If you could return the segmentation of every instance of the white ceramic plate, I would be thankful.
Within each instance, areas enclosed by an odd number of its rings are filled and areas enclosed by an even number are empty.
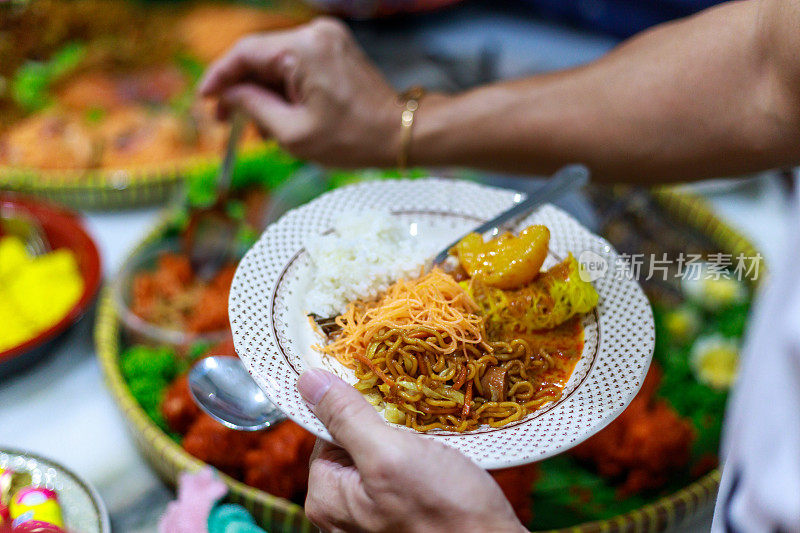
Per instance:
[[[388,209],[408,225],[411,232],[436,250],[522,199],[521,193],[465,182],[432,178],[428,179],[368,182],[337,189],[287,214],[267,229],[237,268],[230,295],[229,312],[236,351],[267,396],[293,420],[321,438],[331,440],[330,435],[301,398],[294,385],[300,373],[311,367],[325,367],[352,384],[355,380],[350,370],[310,348],[321,341],[309,323],[304,298],[314,271],[303,245],[308,237],[331,230],[336,215],[343,210]],[[576,257],[590,257],[607,263],[608,271],[593,283],[601,298],[597,309],[584,318],[585,344],[583,353],[559,400],[517,422],[501,428],[484,427],[464,434],[436,431],[419,436],[435,439],[460,450],[484,468],[502,468],[537,461],[566,450],[596,433],[622,412],[640,388],[649,366],[654,345],[654,325],[649,303],[637,282],[618,272],[619,257],[606,240],[592,234],[564,212],[551,205],[545,205],[520,222],[515,230],[536,223],[546,225],[551,231],[550,252],[545,268],[573,253]]]
[[[85,533],[110,533],[111,529],[107,511],[98,493],[85,481],[64,467],[50,460],[22,451],[0,449],[0,468],[13,470],[21,473],[25,472],[31,475],[32,484],[38,487],[44,487],[57,492],[66,531]]]

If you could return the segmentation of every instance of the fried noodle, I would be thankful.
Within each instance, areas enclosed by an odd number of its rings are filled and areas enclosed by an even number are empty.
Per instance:
[[[478,306],[466,290],[449,275],[437,268],[416,280],[403,280],[393,285],[379,301],[370,303],[352,302],[346,312],[336,319],[341,330],[329,345],[314,347],[353,369],[358,380],[355,386],[375,405],[382,405],[388,420],[421,431],[436,429],[460,432],[475,429],[482,424],[499,427],[522,419],[529,413],[561,397],[561,387],[541,381],[538,377],[554,365],[551,356],[543,351],[534,351],[527,341],[520,339],[503,342],[488,339]]]

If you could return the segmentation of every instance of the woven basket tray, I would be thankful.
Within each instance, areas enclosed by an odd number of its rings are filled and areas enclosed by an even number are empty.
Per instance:
[[[138,167],[134,169],[40,170],[0,166],[0,188],[42,198],[78,210],[114,210],[162,204],[174,196],[182,185],[186,177],[199,171],[218,166],[221,158],[217,155],[204,155],[187,158],[170,163]],[[241,149],[241,157],[258,154],[266,144],[259,142],[251,142]]]

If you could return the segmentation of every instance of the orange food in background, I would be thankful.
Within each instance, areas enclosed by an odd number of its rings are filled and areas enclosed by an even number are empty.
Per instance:
[[[180,118],[169,112],[149,112],[145,108],[131,106],[112,111],[98,128],[103,144],[101,164],[107,168],[129,168],[149,165],[156,161],[161,162],[173,160],[185,156],[188,143],[188,134]]]
[[[182,444],[185,450],[194,456],[228,474],[237,478],[242,479],[244,472],[243,458],[246,452],[258,443],[258,435],[253,432],[245,432],[229,429],[202,412],[194,421],[185,435]]]
[[[532,516],[531,487],[539,476],[539,469],[536,463],[499,470],[491,471],[490,473],[501,489],[506,498],[508,499],[517,516],[524,525],[530,523]]]
[[[218,154],[224,144],[228,130],[224,123],[218,122],[213,118],[213,107],[208,103],[196,102],[185,116],[179,116],[166,108],[152,109],[144,105],[125,102],[119,88],[99,86],[92,93],[85,85],[68,87],[69,107],[46,110],[20,120],[0,134],[0,163],[23,167],[50,169],[102,168],[119,169],[145,168],[194,156]],[[245,142],[252,143],[259,138],[256,128],[251,125],[246,129]],[[94,98],[105,103],[109,107],[80,109]],[[87,119],[85,114],[96,109],[102,118],[95,122]],[[104,84],[111,83],[107,78]]]
[[[230,289],[236,269],[235,265],[229,265],[221,270],[217,275],[201,293],[195,311],[190,317],[187,324],[189,331],[196,332],[214,331],[229,327],[228,314],[228,300]]]
[[[45,169],[92,168],[99,163],[99,149],[88,127],[74,116],[57,111],[48,110],[21,120],[12,127],[0,140],[0,163]]]
[[[600,475],[621,481],[618,491],[621,498],[644,490],[661,488],[668,481],[675,471],[686,467],[690,460],[690,453],[695,434],[691,422],[682,418],[665,400],[654,397],[663,373],[657,365],[652,364],[640,392],[622,414],[606,428],[572,450],[573,455],[594,465]]]
[[[223,54],[241,38],[251,33],[288,28],[304,22],[304,18],[294,17],[284,14],[246,6],[205,4],[194,8],[178,21],[178,34],[180,39],[188,48],[190,52],[201,60],[211,62]]]
[[[177,433],[182,435],[186,434],[194,422],[200,416],[201,411],[194,401],[190,393],[188,385],[188,375],[185,374],[178,377],[166,391],[161,407],[161,411],[169,427]]]
[[[210,282],[205,282],[196,278],[193,271],[188,257],[182,254],[166,253],[159,257],[155,270],[137,274],[133,279],[131,308],[134,314],[148,322],[163,327],[201,333],[228,329],[227,301],[235,269],[235,265],[228,265],[222,268]]]
[[[285,421],[273,429],[262,434],[256,446],[248,451],[244,457],[245,474],[244,479],[247,484],[261,489],[271,494],[288,499],[306,493],[310,459],[316,439],[308,432],[294,422]]]
[[[96,109],[109,112],[122,107],[136,104],[161,105],[168,104],[170,100],[178,96],[188,88],[188,81],[176,66],[164,66],[162,67],[148,67],[133,72],[119,73],[103,70],[83,72],[59,84],[56,93],[56,98],[60,105],[75,111],[86,111]]]

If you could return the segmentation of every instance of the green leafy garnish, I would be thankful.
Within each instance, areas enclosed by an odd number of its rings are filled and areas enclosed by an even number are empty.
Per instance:
[[[48,61],[28,61],[18,69],[11,82],[11,94],[14,101],[27,112],[33,112],[44,108],[52,103],[50,89],[53,84],[77,68],[86,55],[86,45],[75,42],[66,45],[52,55]]]
[[[268,143],[262,147],[241,154],[236,163],[232,177],[232,189],[237,190],[253,186],[260,186],[268,190],[275,188],[302,166],[301,162],[280,149],[274,144]],[[206,207],[213,203],[217,197],[216,189],[219,170],[219,164],[205,166],[188,173],[186,183],[186,199],[189,207]]]
[[[533,516],[533,525],[535,529],[561,528],[587,521],[614,516],[632,510],[645,504],[647,500],[643,497],[637,495],[622,499],[618,497],[614,485],[602,477],[584,467],[567,455],[560,455],[540,463],[540,478],[534,486],[532,494]]]
[[[121,356],[121,367],[123,374],[129,381],[142,378],[170,381],[177,375],[177,357],[174,351],[169,348],[153,348],[141,345],[137,345],[127,349]]]

